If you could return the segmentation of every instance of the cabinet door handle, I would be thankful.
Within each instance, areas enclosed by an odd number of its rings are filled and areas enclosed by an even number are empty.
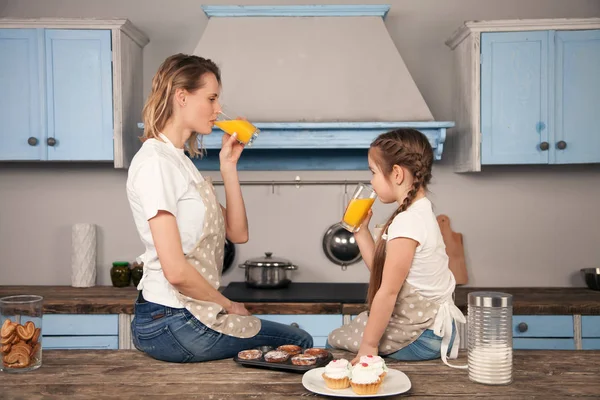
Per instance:
[[[567,143],[566,142],[561,140],[562,141],[557,142],[556,146],[558,150],[563,150],[567,147]]]
[[[517,329],[519,332],[523,333],[527,331],[528,329],[528,325],[524,322],[522,322],[518,324]]]
[[[549,148],[549,143],[544,141],[545,142],[541,142],[539,146],[540,150],[545,151],[547,151]]]
[[[47,139],[47,145],[50,146],[55,146],[57,142],[55,138],[50,137],[50,138]]]
[[[29,137],[27,143],[31,146],[36,146],[38,143],[38,139],[34,137]]]

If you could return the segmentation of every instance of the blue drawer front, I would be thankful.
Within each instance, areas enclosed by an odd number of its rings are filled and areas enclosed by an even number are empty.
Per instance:
[[[575,350],[575,344],[573,339],[539,339],[517,338],[513,338],[513,349],[518,350]]]
[[[573,321],[573,316],[535,316],[515,315],[513,318],[513,337],[561,338],[571,338],[574,336]],[[526,332],[519,332],[519,325],[523,323],[527,325]]]
[[[600,338],[600,316],[582,316],[582,337],[587,338]]]
[[[260,315],[259,319],[267,320],[284,324],[289,325],[293,323],[297,323],[301,329],[305,330],[314,337],[327,337],[331,331],[341,326],[343,320],[342,315]]]
[[[42,344],[44,350],[55,349],[118,349],[118,336],[51,336],[49,337],[43,337]]]
[[[42,331],[43,336],[59,336],[80,335],[84,336],[107,335],[118,335],[118,315],[114,314],[108,315],[63,314],[62,314],[45,314],[42,322],[43,326]]]
[[[592,339],[587,338],[589,339],[582,339],[582,349],[585,350],[600,350],[600,338]]]

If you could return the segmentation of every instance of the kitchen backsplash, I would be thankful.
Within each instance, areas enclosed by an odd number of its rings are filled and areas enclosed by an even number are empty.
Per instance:
[[[454,231],[463,233],[471,286],[583,286],[577,272],[579,268],[598,266],[600,258],[600,209],[596,205],[600,194],[600,167],[544,167],[498,168],[475,175],[454,174],[449,167],[437,165],[430,195],[437,213],[449,214]],[[34,166],[12,165],[0,168],[0,284],[70,284],[70,255],[71,225],[80,221],[98,224],[98,285],[110,284],[109,269],[113,260],[133,261],[143,250],[133,223],[125,192],[126,172],[98,166]],[[223,284],[244,279],[244,270],[237,268],[237,264],[268,251],[292,261],[300,267],[294,274],[295,281],[352,282],[368,281],[368,274],[362,262],[352,265],[345,271],[328,261],[322,250],[321,240],[327,227],[339,220],[342,212],[344,186],[276,186],[274,192],[271,186],[245,186],[243,190],[248,212],[251,237],[247,244],[236,245],[237,254],[234,267],[223,276]],[[301,179],[349,179],[368,178],[367,173],[300,173]],[[293,173],[242,173],[243,179],[294,179]],[[393,207],[375,203],[373,222],[383,222],[392,211]],[[220,198],[224,201],[223,187],[217,187]]]

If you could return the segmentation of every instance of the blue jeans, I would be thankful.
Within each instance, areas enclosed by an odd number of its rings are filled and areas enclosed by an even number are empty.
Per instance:
[[[395,352],[385,356],[396,360],[405,361],[421,361],[437,359],[441,358],[441,346],[442,338],[434,334],[432,330],[427,329],[413,342],[407,346]],[[453,327],[453,331],[451,340],[448,348],[451,349],[456,333],[455,325]],[[333,348],[327,343],[326,348]]]
[[[441,358],[441,346],[442,338],[434,334],[432,330],[428,329],[421,334],[418,339],[407,346],[393,353],[386,356],[387,357],[402,361],[420,361],[437,359]],[[455,339],[456,331],[455,326],[453,326],[452,338],[450,339],[448,354]]]
[[[302,329],[269,321],[261,320],[261,328],[258,334],[251,338],[239,338],[223,334],[211,329],[199,321],[186,309],[173,308],[149,302],[142,302],[138,299],[135,305],[135,315],[131,325],[133,341],[136,348],[153,358],[164,361],[180,363],[197,362],[230,358],[236,355],[239,351],[254,348],[260,346],[278,346],[288,344],[293,344],[306,348],[313,347],[313,337]]]

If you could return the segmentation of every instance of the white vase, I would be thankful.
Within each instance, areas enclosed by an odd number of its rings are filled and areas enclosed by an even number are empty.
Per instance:
[[[71,279],[73,287],[90,287],[95,286],[96,280],[96,256],[97,252],[96,245],[96,225],[87,223],[80,223],[72,225],[72,241],[71,262],[72,272]]]

